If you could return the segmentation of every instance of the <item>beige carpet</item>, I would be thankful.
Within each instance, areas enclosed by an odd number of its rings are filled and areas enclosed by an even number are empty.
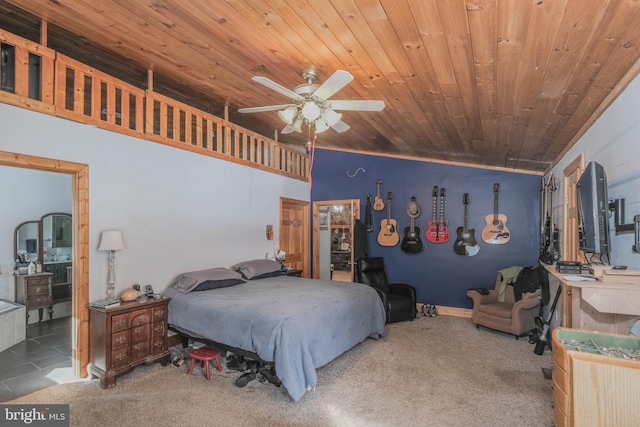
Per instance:
[[[476,330],[469,319],[441,315],[434,318],[422,317],[414,321],[388,325],[386,337],[377,341],[369,339],[318,370],[318,385],[298,402],[293,402],[284,388],[254,381],[242,389],[233,384],[240,373],[231,371],[218,374],[214,368],[211,380],[207,382],[198,366],[190,377],[187,373],[187,363],[180,368],[156,365],[141,367],[119,379],[114,389],[100,390],[97,380],[55,386],[7,403],[70,403],[71,426],[107,425],[130,426],[201,426],[205,425],[258,426],[543,426],[552,426],[552,381],[544,378],[541,368],[551,368],[551,354],[535,355],[527,339],[515,340],[512,336],[484,329]]]

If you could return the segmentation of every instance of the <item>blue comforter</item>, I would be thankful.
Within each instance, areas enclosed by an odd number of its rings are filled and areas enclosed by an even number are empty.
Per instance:
[[[324,365],[370,336],[376,338],[385,334],[385,313],[380,298],[373,288],[357,283],[326,281],[283,276],[250,281],[230,287],[198,292],[182,293],[169,287],[163,294],[173,299],[169,302],[168,323],[214,341],[255,353],[265,361],[274,363],[277,375],[295,402],[317,383],[316,369]]]

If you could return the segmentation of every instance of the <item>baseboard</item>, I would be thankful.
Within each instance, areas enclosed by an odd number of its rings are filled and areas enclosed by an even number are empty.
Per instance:
[[[438,314],[470,318],[472,317],[472,310],[468,309],[453,307],[442,306],[436,305],[436,307]],[[417,303],[416,306],[418,313],[422,313],[422,306],[425,305],[421,303]]]

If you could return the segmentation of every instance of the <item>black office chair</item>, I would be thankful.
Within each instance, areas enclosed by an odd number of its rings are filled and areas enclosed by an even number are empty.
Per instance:
[[[416,307],[416,291],[414,287],[408,284],[394,283],[388,283],[384,265],[383,258],[379,257],[373,258],[363,258],[358,261],[358,281],[374,288],[378,293],[382,300],[386,313],[386,323],[390,323],[409,320],[414,320],[417,312]]]

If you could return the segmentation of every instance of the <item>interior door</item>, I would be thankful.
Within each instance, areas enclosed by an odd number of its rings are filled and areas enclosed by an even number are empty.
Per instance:
[[[327,280],[346,281],[350,282],[354,280],[354,255],[353,251],[354,243],[354,221],[360,217],[360,199],[349,199],[347,200],[317,201],[313,203],[313,278]]]
[[[583,259],[583,254],[579,251],[578,218],[576,185],[584,169],[584,155],[582,154],[563,170],[563,187],[562,192],[563,198],[562,202],[563,208],[563,231],[562,236],[563,246],[562,251],[564,261],[579,261]]]
[[[302,277],[309,277],[309,256],[308,252],[309,248],[309,203],[305,201],[285,198],[280,198],[279,249],[286,252],[286,256],[285,265],[289,266],[293,269],[297,269],[302,270]]]

